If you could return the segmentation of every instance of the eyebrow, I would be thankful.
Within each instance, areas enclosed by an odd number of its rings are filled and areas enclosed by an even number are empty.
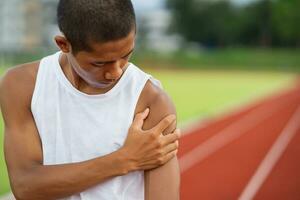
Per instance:
[[[98,64],[102,64],[116,62],[114,61],[97,61],[92,63]],[[134,47],[133,49],[129,51],[126,55],[121,57],[122,58],[124,58],[130,55],[134,50]]]

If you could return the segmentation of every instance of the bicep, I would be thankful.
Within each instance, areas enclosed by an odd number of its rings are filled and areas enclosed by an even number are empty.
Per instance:
[[[4,122],[4,146],[5,158],[8,169],[9,175],[12,182],[23,173],[22,172],[28,168],[32,167],[33,165],[42,163],[42,151],[41,144],[37,129],[32,115],[30,109],[30,100],[27,88],[16,82],[17,78],[10,74],[8,74],[2,78],[0,85],[0,100],[1,110]]]
[[[4,134],[4,148],[6,163],[9,171],[10,177],[15,172],[27,169],[36,164],[42,164],[42,151],[40,139],[37,132],[33,119],[28,119],[26,120],[15,120],[14,124],[13,126],[5,125]],[[6,116],[6,120],[10,121],[15,119],[8,119]],[[28,118],[32,118],[29,114],[28,112]],[[5,114],[3,112],[3,117]]]
[[[175,157],[164,165],[158,168],[151,170],[145,172],[145,194],[146,200],[150,200],[155,199],[155,200],[166,199],[178,199],[179,195],[180,175],[178,162],[177,157]],[[174,105],[170,97],[164,92],[160,91],[152,101],[149,105],[150,109],[149,115],[144,124],[144,129],[149,129],[153,127],[161,121],[165,117],[170,114],[176,114],[176,110]],[[165,130],[163,134],[169,134],[173,132],[176,128],[176,121]]]
[[[164,165],[160,167],[153,170],[146,171],[145,174],[145,199],[148,200],[154,200],[175,199],[173,200],[179,199],[180,181],[179,167],[177,158],[175,157],[168,162]]]

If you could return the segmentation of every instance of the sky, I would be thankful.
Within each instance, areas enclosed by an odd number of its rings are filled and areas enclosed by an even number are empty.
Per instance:
[[[165,1],[166,0],[132,0],[132,1],[137,12],[156,9],[162,7]],[[247,3],[255,0],[230,0],[236,3],[241,4]]]
[[[254,0],[230,0],[232,1],[239,4],[243,4],[248,3],[252,1],[256,1]]]
[[[136,10],[137,11],[152,10],[157,8],[161,8],[163,6],[164,2],[164,0],[132,0],[132,2]]]

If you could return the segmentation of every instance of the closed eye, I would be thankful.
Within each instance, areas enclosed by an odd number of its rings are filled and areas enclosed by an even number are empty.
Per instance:
[[[102,63],[92,63],[93,66],[98,67],[102,67],[106,64]]]
[[[124,57],[121,58],[125,60],[126,60],[132,55],[130,54]]]
[[[101,67],[105,65],[106,64],[111,63],[116,61],[110,61],[108,62],[95,62],[91,64],[96,67]],[[130,58],[133,52],[133,50],[128,53],[128,54],[121,58],[121,59],[125,60],[129,59],[129,56]]]

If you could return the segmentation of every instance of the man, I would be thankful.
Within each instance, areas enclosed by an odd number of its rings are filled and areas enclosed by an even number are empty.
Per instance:
[[[5,125],[5,154],[12,190],[17,199],[54,199],[119,200],[159,199],[170,200],[179,199],[179,171],[176,156],[180,132],[176,128],[175,109],[169,98],[160,88],[155,80],[128,61],[134,49],[136,26],[134,10],[130,0],[60,0],[57,11],[58,22],[62,35],[56,36],[55,40],[61,51],[33,63],[26,64],[10,69],[1,80],[0,89],[0,102]]]

